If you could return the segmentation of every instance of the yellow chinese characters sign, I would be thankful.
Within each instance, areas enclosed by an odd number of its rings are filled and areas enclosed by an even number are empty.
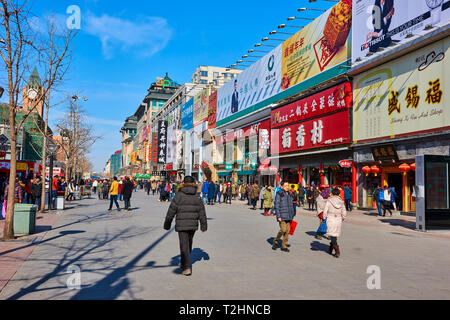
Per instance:
[[[450,111],[445,103],[450,90],[448,76],[450,72],[450,65],[448,60],[450,39],[447,38],[357,76],[354,79],[353,137],[355,143],[376,139],[394,138],[400,136],[440,130],[450,127]]]
[[[351,18],[352,12],[351,1],[344,1],[340,2],[305,27],[283,43],[282,62],[282,90],[285,90],[324,71],[340,64],[350,59],[351,45],[350,41],[351,31]]]

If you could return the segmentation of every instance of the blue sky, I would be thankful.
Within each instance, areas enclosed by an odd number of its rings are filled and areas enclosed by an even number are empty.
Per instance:
[[[90,100],[83,102],[97,133],[105,137],[92,148],[90,158],[94,165],[94,171],[101,172],[109,156],[121,148],[121,136],[119,131],[126,117],[132,115],[144,97],[149,86],[159,76],[164,76],[167,71],[170,77],[180,83],[189,82],[192,74],[199,65],[228,66],[237,60],[272,30],[276,30],[279,24],[304,25],[308,20],[285,21],[288,16],[316,17],[321,13],[313,11],[298,13],[297,8],[306,7],[327,9],[334,3],[320,0],[310,5],[307,0],[287,1],[238,1],[234,0],[222,1],[150,1],[86,0],[82,1],[70,0],[35,0],[32,12],[38,16],[45,16],[46,12],[52,11],[57,14],[67,16],[66,11],[70,5],[78,5],[81,10],[81,29],[75,41],[74,59],[70,73],[64,85],[65,90],[71,92],[79,92]],[[55,110],[51,118],[56,119],[63,108]],[[296,32],[295,28],[285,28],[285,32]],[[271,36],[286,39],[287,35]],[[272,41],[267,43],[277,45],[281,42]]]

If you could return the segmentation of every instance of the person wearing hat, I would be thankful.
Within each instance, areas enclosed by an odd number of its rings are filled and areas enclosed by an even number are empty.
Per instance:
[[[192,272],[191,255],[194,236],[199,227],[199,222],[202,233],[207,231],[207,218],[204,204],[202,200],[197,194],[197,186],[193,177],[187,176],[184,180],[183,184],[181,184],[178,192],[172,201],[167,213],[164,225],[164,230],[170,230],[173,219],[176,218],[175,229],[179,236],[181,261],[180,266],[182,270],[182,275],[191,276]]]

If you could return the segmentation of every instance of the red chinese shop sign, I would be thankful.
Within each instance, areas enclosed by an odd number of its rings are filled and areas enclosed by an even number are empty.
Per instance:
[[[264,129],[270,132],[270,120],[268,119],[257,123],[243,128],[237,129],[234,130],[229,132],[225,135],[216,137],[216,144],[220,145],[224,143],[224,141],[227,142],[231,142],[235,140],[241,139],[252,136],[257,135],[259,131]]]
[[[281,154],[290,152],[306,150],[331,146],[342,144],[350,143],[350,130],[349,111],[345,110],[340,112],[286,126],[278,129],[272,129],[272,141],[271,150],[272,154]]]
[[[341,110],[346,110],[350,108],[352,104],[352,97],[351,84],[346,82],[306,98],[297,101],[280,108],[272,111],[271,122],[271,128],[277,128],[285,126],[289,124],[305,120],[322,115]]]

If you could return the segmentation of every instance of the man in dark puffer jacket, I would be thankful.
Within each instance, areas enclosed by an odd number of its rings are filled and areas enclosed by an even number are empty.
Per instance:
[[[281,184],[282,190],[278,191],[275,197],[275,207],[277,219],[280,225],[280,230],[275,240],[274,240],[272,249],[275,250],[278,248],[280,239],[283,237],[282,246],[282,251],[287,252],[291,252],[288,248],[288,241],[290,229],[290,225],[296,215],[293,205],[293,200],[289,192],[289,182],[285,182]]]
[[[176,216],[176,221],[175,230],[179,235],[182,274],[189,277],[192,273],[191,269],[192,269],[190,256],[192,251],[192,246],[194,234],[198,229],[198,225],[200,220],[201,232],[207,232],[207,219],[204,205],[202,200],[197,194],[197,186],[193,177],[188,176],[184,178],[184,183],[180,186],[179,191],[172,201],[167,213],[166,219],[164,225],[164,230],[170,230],[173,218]]]

